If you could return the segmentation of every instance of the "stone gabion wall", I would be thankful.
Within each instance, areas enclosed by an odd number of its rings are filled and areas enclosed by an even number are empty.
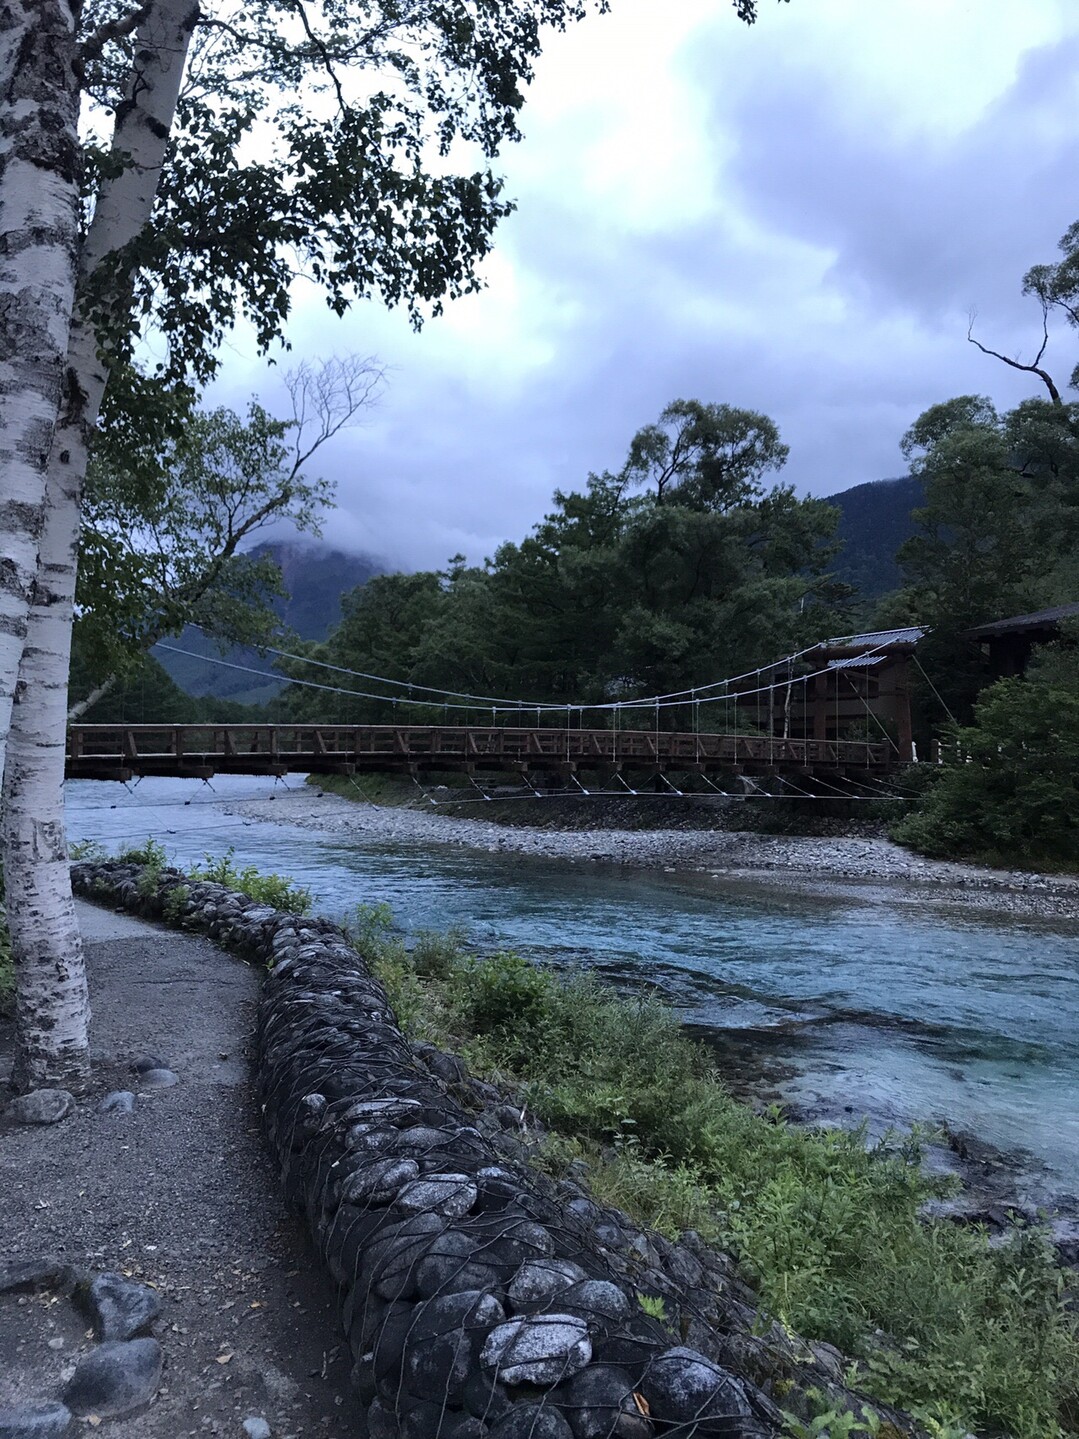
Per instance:
[[[810,1412],[804,1391],[813,1386],[847,1408],[840,1357],[823,1346],[807,1346],[778,1330],[755,1335],[756,1313],[729,1260],[688,1235],[678,1244],[638,1230],[623,1213],[599,1208],[576,1183],[550,1181],[524,1165],[526,1117],[496,1089],[470,1077],[460,1059],[403,1036],[385,994],[339,928],[326,921],[274,911],[223,888],[167,871],[148,880],[136,866],[112,862],[72,867],[76,890],[158,918],[164,913],[268,968],[258,1020],[257,1081],[265,1127],[289,1199],[306,1214],[316,1245],[339,1290],[341,1319],[371,1439],[649,1439],[655,1435],[765,1439],[780,1432],[783,1415],[762,1384],[794,1411]]]

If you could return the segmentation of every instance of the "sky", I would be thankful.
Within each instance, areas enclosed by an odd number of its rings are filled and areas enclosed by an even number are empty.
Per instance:
[[[518,210],[498,230],[483,293],[455,302],[416,335],[403,315],[366,301],[337,321],[314,291],[297,291],[289,332],[293,352],[280,365],[350,353],[375,354],[389,371],[380,403],[318,455],[318,473],[337,482],[338,508],[324,532],[329,543],[403,569],[441,567],[455,552],[481,563],[503,540],[519,540],[550,508],[554,489],[583,488],[589,472],[620,469],[633,434],[677,397],[729,403],[770,414],[791,450],[782,478],[802,494],[824,495],[905,471],[898,440],[926,406],[960,393],[988,393],[1003,408],[1038,390],[1036,381],[976,352],[966,339],[971,311],[983,343],[1029,360],[1040,342],[1040,312],[1020,291],[1027,268],[1057,258],[1057,240],[1079,215],[1079,2],[1065,0],[761,0],[757,25],[740,25],[728,0],[613,0],[612,10],[549,40],[522,116],[523,141],[505,151],[498,165]],[[280,369],[268,369],[237,330],[213,398],[240,407],[251,394],[287,414]],[[1063,385],[1078,356],[1075,332],[1059,330],[1046,358]]]

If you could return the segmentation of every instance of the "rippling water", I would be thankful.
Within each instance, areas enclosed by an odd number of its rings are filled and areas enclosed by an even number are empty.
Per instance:
[[[180,866],[235,845],[237,861],[287,873],[313,890],[318,910],[337,919],[359,903],[388,902],[405,929],[460,927],[478,946],[511,947],[549,962],[589,965],[624,984],[654,984],[695,1026],[701,1026],[743,1078],[823,1117],[853,1120],[868,1114],[872,1127],[939,1118],[1006,1150],[1027,1150],[1054,1190],[1079,1188],[1079,925],[1035,923],[932,905],[898,904],[885,887],[829,898],[790,893],[775,879],[749,884],[476,852],[447,845],[373,843],[363,837],[363,810],[356,810],[356,834],[348,840],[287,825],[248,821],[222,813],[221,800],[263,798],[272,814],[270,781],[221,778],[212,791],[187,780],[146,780],[135,788],[84,781],[67,785],[69,834],[117,845],[156,836]]]

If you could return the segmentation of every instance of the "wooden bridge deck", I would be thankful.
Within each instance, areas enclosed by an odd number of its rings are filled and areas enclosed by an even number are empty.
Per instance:
[[[883,742],[771,738],[758,736],[580,729],[369,725],[353,726],[293,725],[97,725],[74,725],[69,731],[66,771],[68,778],[124,779],[151,775],[208,778],[217,773],[281,776],[289,772],[348,773],[368,771],[474,771],[539,772],[568,775],[580,770],[612,774],[627,770],[687,772],[803,773],[886,772],[895,766],[895,748]]]

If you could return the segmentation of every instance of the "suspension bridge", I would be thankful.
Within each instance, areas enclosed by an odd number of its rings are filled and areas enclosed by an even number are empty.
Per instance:
[[[821,643],[765,666],[700,687],[659,695],[581,704],[551,704],[479,695],[388,679],[273,650],[291,666],[290,683],[387,707],[390,723],[140,724],[74,724],[68,732],[67,777],[124,780],[154,775],[209,779],[218,774],[251,775],[401,773],[417,777],[433,773],[499,773],[554,787],[616,784],[634,792],[652,782],[657,790],[677,791],[669,776],[695,777],[716,790],[715,776],[781,777],[805,793],[836,792],[836,781],[885,776],[916,758],[911,729],[908,672],[920,631],[908,629],[842,637]],[[399,708],[422,718],[441,710],[442,723],[399,723]],[[295,665],[315,665],[323,679],[297,678]],[[280,679],[279,675],[222,660],[222,665]],[[328,682],[328,670],[352,683]]]

